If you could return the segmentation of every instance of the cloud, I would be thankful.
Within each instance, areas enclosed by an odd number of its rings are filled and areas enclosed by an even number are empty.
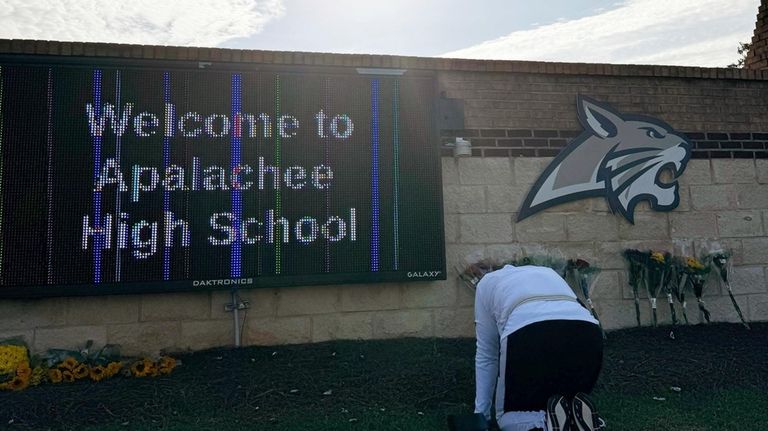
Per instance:
[[[737,60],[737,43],[751,40],[759,1],[754,0],[629,0],[610,9],[585,18],[541,26],[534,29],[514,32],[506,36],[463,49],[443,54],[442,57],[604,63],[684,65],[689,66],[722,67]]]
[[[250,36],[261,31],[266,24],[282,16],[285,9],[281,0],[77,0],[0,0],[0,38],[44,39],[48,40],[102,42],[194,46],[216,46],[234,38]]]

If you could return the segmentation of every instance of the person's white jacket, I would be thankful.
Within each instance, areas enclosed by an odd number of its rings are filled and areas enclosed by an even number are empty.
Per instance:
[[[484,414],[489,420],[494,387],[497,391],[496,416],[500,424],[503,411],[504,392],[503,381],[504,372],[499,373],[499,363],[505,363],[506,351],[506,337],[515,331],[529,324],[549,320],[579,320],[597,323],[588,310],[579,304],[570,286],[553,269],[536,266],[522,266],[518,267],[507,265],[502,268],[485,275],[477,286],[475,298],[475,315],[477,346],[476,351],[476,387],[475,412]],[[528,416],[532,423],[543,423],[543,412],[529,412],[521,416]]]

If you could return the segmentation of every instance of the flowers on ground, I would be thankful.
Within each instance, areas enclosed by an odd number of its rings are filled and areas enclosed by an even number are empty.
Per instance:
[[[99,382],[112,377],[123,371],[126,377],[140,377],[164,375],[170,374],[180,363],[174,357],[162,356],[156,359],[147,358],[131,361],[128,368],[124,368],[124,361],[120,356],[118,346],[108,345],[99,350],[93,350],[90,341],[83,350],[75,351],[52,349],[42,356],[30,356],[26,347],[21,341],[0,341],[0,390],[19,390],[45,383],[57,384],[73,382],[77,380],[88,380]]]

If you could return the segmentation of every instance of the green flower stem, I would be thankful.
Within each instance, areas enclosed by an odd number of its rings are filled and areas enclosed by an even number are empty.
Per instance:
[[[732,292],[732,290],[730,284],[731,283],[725,282],[725,285],[728,291],[729,295],[730,298],[739,317],[742,323],[745,327],[746,329],[750,329],[749,325],[745,319],[741,310]]]

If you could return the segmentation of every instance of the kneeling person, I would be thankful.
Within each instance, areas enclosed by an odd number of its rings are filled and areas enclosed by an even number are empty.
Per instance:
[[[603,342],[601,329],[589,311],[580,304],[568,284],[552,269],[544,267],[507,265],[500,269],[486,274],[477,285],[475,300],[476,347],[476,389],[475,412],[484,414],[489,420],[494,387],[496,395],[495,409],[497,422],[502,430],[523,431],[539,429],[557,431],[595,430],[599,428],[594,408],[584,394],[590,392],[595,384],[602,366]]]

